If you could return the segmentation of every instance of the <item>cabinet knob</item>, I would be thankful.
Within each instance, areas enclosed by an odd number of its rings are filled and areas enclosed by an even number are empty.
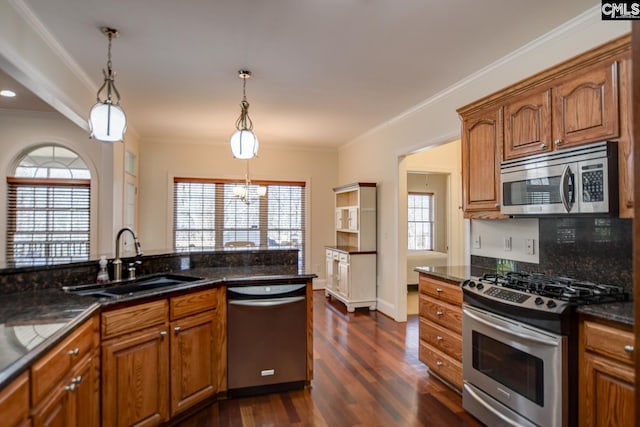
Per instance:
[[[562,144],[562,140],[560,139],[556,139],[554,142],[556,146],[560,146]]]
[[[174,331],[177,335],[181,330],[181,327],[177,326],[175,328],[174,326]]]
[[[436,315],[438,316],[442,316],[444,313],[441,311],[436,311]]]
[[[443,289],[441,288],[436,288],[436,292],[439,294],[443,292]]]
[[[499,208],[500,206],[499,202],[498,204],[497,202],[495,205],[495,208]]]
[[[167,336],[167,332],[165,331],[161,331],[160,334],[161,337],[163,338]]]
[[[79,348],[76,348],[68,351],[68,355],[73,356],[77,356],[79,353]]]
[[[540,148],[544,150],[545,149],[547,148],[547,145],[544,143],[543,142],[540,146]]]
[[[436,361],[436,365],[439,367],[443,365],[443,362],[439,361]]]
[[[438,342],[442,341],[443,339],[443,337],[441,336],[437,336],[436,339]]]
[[[72,384],[77,384],[81,383],[81,382],[83,378],[81,375],[78,375],[71,380]]]
[[[634,346],[632,345],[625,345],[624,347],[624,351],[628,353],[632,353],[634,350]]]
[[[75,391],[76,387],[77,387],[75,383],[71,383],[71,384],[64,387],[65,390],[68,391],[72,392]]]

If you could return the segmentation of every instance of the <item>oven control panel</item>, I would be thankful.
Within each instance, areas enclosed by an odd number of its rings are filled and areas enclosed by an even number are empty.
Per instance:
[[[516,303],[521,304],[527,301],[531,297],[528,295],[498,287],[491,287],[484,293],[487,295]]]

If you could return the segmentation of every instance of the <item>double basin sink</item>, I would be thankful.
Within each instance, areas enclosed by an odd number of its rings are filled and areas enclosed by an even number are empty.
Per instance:
[[[67,286],[62,288],[65,292],[69,292],[77,295],[90,296],[98,298],[105,297],[109,298],[124,295],[133,295],[139,292],[180,285],[186,283],[202,280],[202,278],[193,276],[163,273],[115,283],[99,284],[93,284],[74,286]]]

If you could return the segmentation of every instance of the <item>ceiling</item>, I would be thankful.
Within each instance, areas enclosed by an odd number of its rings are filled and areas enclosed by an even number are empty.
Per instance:
[[[251,105],[249,111],[262,146],[273,145],[337,147],[399,115],[470,74],[598,4],[590,0],[400,0],[195,0],[184,2],[169,0],[15,0],[27,7],[64,50],[94,82],[97,91],[106,62],[107,40],[98,29],[107,25],[118,29],[121,36],[113,41],[112,56],[117,84],[130,125],[142,139],[225,142],[231,134],[240,111],[242,81],[236,76],[242,67],[254,73],[247,83],[247,98]]]

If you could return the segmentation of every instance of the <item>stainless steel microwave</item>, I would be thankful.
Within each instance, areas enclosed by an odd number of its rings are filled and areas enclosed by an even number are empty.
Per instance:
[[[618,203],[617,144],[604,141],[578,147],[559,150],[554,152],[501,162],[501,213],[512,216],[523,215],[534,216],[545,215],[593,214],[618,215]]]

